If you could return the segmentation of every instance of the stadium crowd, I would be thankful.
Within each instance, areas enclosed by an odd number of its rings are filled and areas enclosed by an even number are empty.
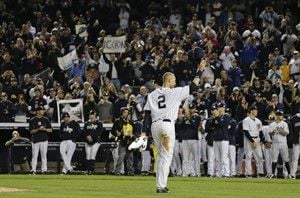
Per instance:
[[[188,85],[195,76],[199,76],[201,80],[199,90],[188,98],[182,105],[176,125],[177,139],[171,173],[184,176],[201,176],[200,163],[203,162],[204,174],[212,176],[225,177],[241,174],[251,175],[255,171],[249,170],[253,151],[257,167],[257,176],[274,177],[278,155],[272,156],[278,147],[282,159],[287,170],[286,177],[295,178],[299,156],[300,90],[300,30],[299,3],[292,1],[282,1],[282,4],[276,4],[272,1],[228,1],[216,0],[212,1],[198,0],[179,1],[83,0],[66,0],[62,1],[50,0],[31,0],[27,1],[0,1],[0,91],[1,95],[0,108],[0,122],[14,122],[16,117],[25,116],[33,119],[40,110],[52,122],[58,122],[57,105],[58,100],[83,99],[83,116],[86,121],[90,119],[91,114],[96,114],[99,121],[112,124],[111,140],[119,142],[119,148],[113,150],[116,174],[135,174],[142,172],[146,174],[150,173],[151,155],[155,158],[155,146],[151,144],[151,133],[147,132],[148,138],[148,147],[139,154],[126,149],[142,133],[143,109],[147,95],[150,91],[160,86],[162,75],[168,71],[175,73],[178,87]],[[126,36],[126,53],[104,53],[105,44],[104,39],[107,35],[118,36]],[[75,49],[78,58],[68,70],[62,70],[59,66],[57,58],[65,55]],[[264,133],[251,136],[251,129],[246,127],[246,118],[260,119],[262,125],[257,128]],[[75,25],[86,24],[87,37],[76,34]],[[273,125],[284,121],[288,126],[281,134]],[[245,153],[246,173],[241,168]],[[92,134],[83,135],[87,143],[95,141],[85,138]],[[60,111],[62,119],[69,116]],[[103,67],[108,67],[108,72],[101,72]],[[46,70],[48,76],[40,75]],[[94,159],[89,159],[91,168]],[[229,143],[224,148],[224,141]],[[123,162],[126,157],[125,169]]]

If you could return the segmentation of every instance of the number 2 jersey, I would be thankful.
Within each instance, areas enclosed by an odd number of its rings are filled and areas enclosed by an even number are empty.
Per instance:
[[[148,110],[152,112],[151,113],[152,121],[154,122],[158,120],[165,119],[170,119],[174,121],[177,119],[178,112],[181,102],[189,96],[189,92],[190,90],[189,86],[184,87],[169,88],[165,87],[158,88],[149,94],[147,98],[147,101],[145,105],[144,110]]]

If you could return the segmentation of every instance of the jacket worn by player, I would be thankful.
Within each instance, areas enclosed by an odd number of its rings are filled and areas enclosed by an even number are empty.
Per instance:
[[[230,117],[230,120],[228,128],[229,134],[229,145],[234,145],[235,147],[236,143],[236,139],[235,134],[236,136],[236,130],[237,124],[236,120]]]
[[[293,135],[293,144],[299,144],[300,142],[299,143],[300,137],[299,139],[300,131],[300,115],[299,113],[295,115],[290,119],[290,121],[291,127]]]
[[[46,128],[52,128],[51,124],[48,118],[44,117],[45,116],[41,117],[34,116],[36,117],[31,118],[29,122],[29,131],[40,128],[42,126],[44,126]],[[32,138],[31,139],[33,143],[44,142],[44,141],[48,141],[48,135],[47,131],[41,131],[41,130],[36,133],[32,134]]]
[[[205,127],[205,131],[207,134],[207,136],[205,138],[207,142],[207,143],[209,146],[213,146],[213,141],[214,141],[213,137],[214,133],[213,135],[214,128],[215,129],[213,125],[214,117],[210,117],[206,120]]]
[[[229,140],[229,133],[228,129],[230,122],[230,117],[227,115],[225,114],[223,115],[213,119],[213,121],[212,125],[214,128],[214,133],[213,137],[214,141],[218,141]]]
[[[62,141],[67,140],[72,140],[75,144],[80,134],[80,125],[75,121],[70,121],[69,123],[63,122],[61,123],[60,130],[60,138]]]
[[[84,125],[84,136],[86,137],[90,135],[92,137],[93,141],[91,142],[85,141],[89,144],[100,143],[102,132],[103,134],[103,123],[98,120],[93,121],[89,120]]]
[[[183,123],[183,127],[184,131],[182,134],[182,140],[198,140],[198,130],[200,123],[200,116],[198,115],[194,115],[189,119],[185,119]]]

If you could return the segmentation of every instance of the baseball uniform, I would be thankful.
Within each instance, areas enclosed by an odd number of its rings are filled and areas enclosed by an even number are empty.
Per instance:
[[[80,134],[80,128],[79,124],[75,121],[71,121],[67,123],[66,122],[62,122],[60,128],[60,138],[62,141],[60,145],[60,153],[62,158],[64,162],[64,167],[63,165],[62,173],[66,174],[68,172],[73,170],[72,166],[71,165],[71,161],[76,148],[76,141]]]
[[[32,167],[31,172],[35,173],[36,172],[37,162],[39,151],[41,155],[42,166],[41,168],[42,172],[47,172],[47,160],[48,140],[48,133],[45,129],[41,129],[41,131],[39,128],[43,127],[47,129],[52,128],[49,119],[43,116],[41,117],[34,116],[29,122],[29,130],[32,134],[32,139],[31,137],[32,143],[32,161],[31,163]],[[35,133],[32,133],[33,130],[39,130]]]
[[[258,174],[262,174],[264,173],[263,168],[263,158],[262,149],[260,143],[261,142],[260,133],[262,130],[262,122],[257,118],[253,119],[248,116],[243,121],[244,141],[244,151],[246,156],[245,163],[245,174],[246,176],[250,176],[253,174],[252,170],[251,159],[252,161],[252,156],[253,154],[256,162],[257,172]],[[252,147],[251,143],[255,143],[254,142],[257,144],[256,148]]]
[[[157,189],[165,189],[167,186],[167,180],[172,159],[175,140],[175,128],[174,123],[177,118],[179,107],[182,101],[188,97],[190,92],[190,86],[184,86],[186,87],[169,88],[165,87],[159,88],[155,90],[148,95],[147,101],[144,108],[145,111],[150,111],[152,120],[151,129],[153,139],[158,148],[159,152],[157,162],[156,183]]]
[[[289,159],[288,147],[287,143],[287,139],[285,135],[280,134],[280,130],[282,130],[288,133],[289,133],[289,129],[288,124],[284,121],[273,121],[269,126],[269,133],[271,134],[272,138],[272,173],[274,176],[275,172],[277,163],[279,154],[280,154],[282,159],[285,164],[285,165],[289,175],[290,174]]]

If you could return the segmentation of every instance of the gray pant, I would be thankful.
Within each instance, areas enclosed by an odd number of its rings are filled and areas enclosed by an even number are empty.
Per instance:
[[[125,158],[126,158],[126,163],[127,173],[132,174],[134,173],[133,162],[133,153],[128,151],[127,151],[126,147],[119,145],[118,150],[118,158],[116,166],[115,174],[121,174],[122,166],[123,163]]]

